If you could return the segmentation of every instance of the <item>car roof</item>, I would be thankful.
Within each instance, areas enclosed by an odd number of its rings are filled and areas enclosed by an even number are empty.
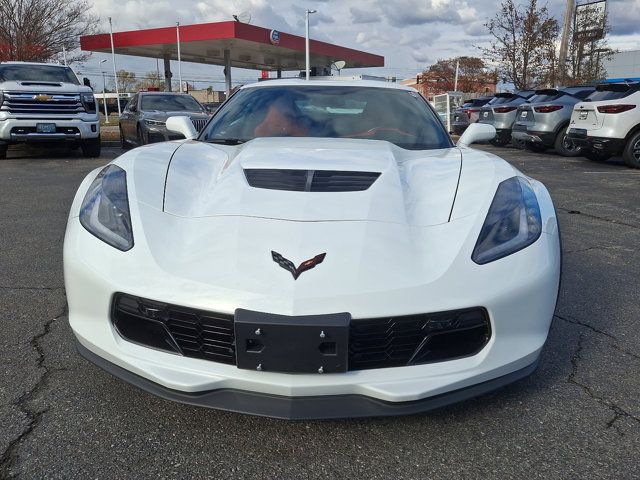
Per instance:
[[[191,94],[184,92],[177,92],[157,91],[139,91],[138,94],[143,95],[187,95],[192,96]]]
[[[413,88],[397,83],[372,80],[350,80],[312,79],[308,80],[297,78],[291,78],[289,79],[276,79],[249,84],[242,86],[241,89],[254,88],[266,88],[280,86],[321,86],[330,88],[333,87],[347,86],[366,87],[391,89],[409,91],[417,91]]]

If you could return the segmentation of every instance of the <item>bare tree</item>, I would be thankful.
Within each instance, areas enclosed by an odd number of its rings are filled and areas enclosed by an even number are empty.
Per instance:
[[[137,88],[140,89],[157,88],[160,90],[164,90],[165,83],[163,78],[158,72],[152,71],[146,74],[139,83]]]
[[[68,52],[67,62],[83,61],[88,55],[77,52],[80,36],[94,33],[97,25],[97,18],[89,13],[91,6],[87,0],[0,0],[0,60],[43,61],[61,59],[63,48]]]
[[[559,25],[557,20],[551,16],[546,6],[538,6],[537,0],[529,0],[525,5],[515,4],[513,0],[504,0],[497,14],[485,24],[493,39],[489,47],[481,48],[484,57],[488,62],[496,65],[499,74],[505,81],[513,83],[517,89],[526,89],[535,87],[546,80],[550,69],[554,67],[555,51],[555,46],[559,31]]]
[[[118,91],[121,93],[126,92],[130,92],[136,89],[137,83],[136,76],[134,72],[130,72],[122,69],[117,71]],[[112,85],[115,87],[113,84],[113,80],[111,80]]]
[[[420,77],[422,82],[429,82],[436,83],[442,91],[454,91],[455,81],[456,64],[459,63],[459,72],[457,89],[461,91],[470,93],[490,91],[494,91],[497,80],[496,73],[487,68],[482,58],[464,56],[455,58],[438,60],[435,64],[431,65]]]

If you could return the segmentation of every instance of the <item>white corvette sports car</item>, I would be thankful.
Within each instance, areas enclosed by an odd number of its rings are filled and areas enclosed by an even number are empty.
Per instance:
[[[497,157],[465,146],[477,139],[488,139],[496,132],[487,125],[472,125],[455,147],[430,105],[413,89],[383,82],[277,80],[242,87],[217,112],[198,136],[186,118],[169,118],[166,127],[185,134],[187,140],[150,145],[132,150],[86,176],[72,205],[64,244],[64,267],[70,320],[80,354],[113,374],[161,397],[192,404],[282,418],[323,418],[416,413],[481,394],[529,375],[535,368],[548,333],[557,298],[560,273],[560,238],[555,210],[546,188]]]

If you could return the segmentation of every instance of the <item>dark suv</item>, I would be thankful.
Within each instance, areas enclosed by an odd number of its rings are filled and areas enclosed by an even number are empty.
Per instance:
[[[189,116],[197,131],[202,129],[209,119],[209,115],[204,107],[189,94],[165,92],[139,92],[130,99],[120,117],[120,136],[122,147],[127,148],[132,144],[137,146],[170,140],[183,139],[182,135],[169,132],[166,128],[165,121],[172,116]]]
[[[549,89],[537,90],[535,96],[519,106],[512,132],[512,138],[517,141],[523,141],[527,149],[537,152],[542,152],[553,147],[557,153],[563,156],[570,157],[581,155],[581,146],[566,135],[573,110],[575,105],[584,99],[596,89],[592,86],[574,86],[572,87],[561,87],[557,89]]]

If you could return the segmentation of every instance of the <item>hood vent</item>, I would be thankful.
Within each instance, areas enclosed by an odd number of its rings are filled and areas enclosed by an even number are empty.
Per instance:
[[[250,186],[257,188],[305,192],[339,192],[362,191],[367,190],[376,180],[380,176],[381,172],[344,171],[322,170],[271,169],[244,169],[245,175]]]
[[[23,86],[44,86],[57,87],[61,87],[62,85],[63,84],[57,82],[35,81],[23,81],[19,83]]]

